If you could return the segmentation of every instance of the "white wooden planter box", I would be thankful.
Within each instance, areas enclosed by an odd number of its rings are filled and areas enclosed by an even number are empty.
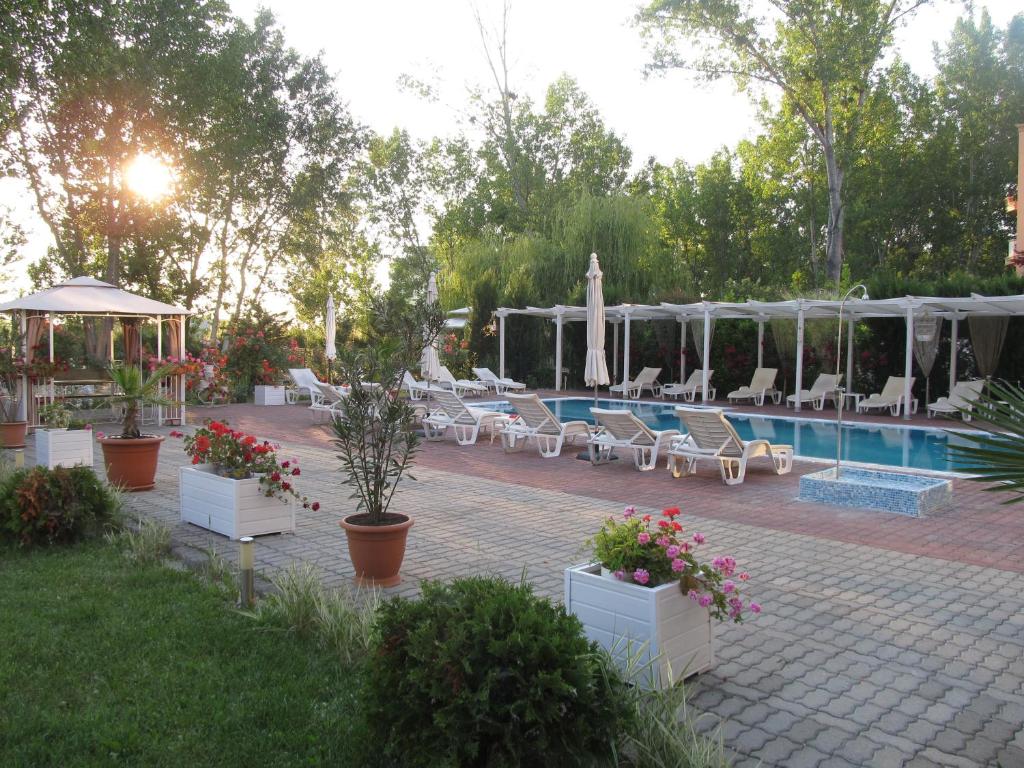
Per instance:
[[[211,465],[201,465],[180,467],[180,498],[181,520],[227,536],[231,539],[272,533],[295,532],[295,501],[265,496],[257,478],[237,480],[216,475]]]
[[[283,386],[277,386],[257,385],[255,388],[255,404],[263,406],[285,405],[286,401],[285,390],[287,389]]]
[[[68,467],[79,465],[93,467],[93,451],[94,435],[91,430],[81,429],[72,430],[64,429],[37,429],[35,432],[36,464],[52,468],[59,466]]]
[[[628,656],[640,654],[638,661],[642,671],[640,684],[646,686],[651,676],[658,687],[709,669],[714,665],[713,638],[710,613],[680,592],[676,581],[650,589],[602,575],[599,564],[586,564],[568,568],[565,572],[565,606],[581,620],[587,637],[608,650],[623,669]]]

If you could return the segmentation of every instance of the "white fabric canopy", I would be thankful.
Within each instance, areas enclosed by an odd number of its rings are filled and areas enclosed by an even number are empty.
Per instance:
[[[585,384],[589,387],[595,387],[609,383],[605,349],[605,313],[602,280],[603,276],[599,266],[597,254],[593,253],[590,258],[590,264],[587,274],[587,352],[584,376]]]
[[[336,337],[336,314],[335,303],[332,295],[328,295],[325,323],[325,353],[326,357],[330,362],[337,358]]]
[[[24,310],[30,312],[66,314],[125,316],[189,315],[189,311],[181,307],[168,304],[127,292],[112,285],[90,277],[77,277],[36,293],[0,304],[0,311]]]
[[[436,339],[425,346],[421,358],[421,377],[428,382],[437,380],[440,375],[440,363],[436,346]],[[426,300],[428,305],[433,305],[438,300],[438,291],[436,281],[436,273],[431,272],[428,282]]]

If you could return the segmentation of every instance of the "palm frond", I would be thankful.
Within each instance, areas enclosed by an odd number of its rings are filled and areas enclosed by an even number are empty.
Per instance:
[[[966,440],[966,444],[952,443],[949,450],[957,471],[972,475],[970,479],[994,484],[984,490],[1010,492],[1014,495],[1002,502],[1006,504],[1024,502],[1024,390],[1003,382],[991,382],[975,403],[971,413],[976,420],[983,423],[991,432],[956,432],[957,437]]]

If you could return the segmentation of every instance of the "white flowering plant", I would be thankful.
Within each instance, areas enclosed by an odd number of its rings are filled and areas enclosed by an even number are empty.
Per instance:
[[[742,592],[750,577],[746,571],[737,572],[736,559],[722,555],[702,564],[698,559],[696,550],[707,542],[703,533],[688,534],[678,519],[681,513],[678,507],[665,508],[658,519],[649,514],[639,515],[634,506],[627,506],[619,520],[611,516],[591,541],[596,558],[615,578],[646,587],[653,587],[672,582],[678,582],[680,590],[692,600],[707,608],[716,619],[742,622],[746,614],[761,612],[761,605],[745,598]]]

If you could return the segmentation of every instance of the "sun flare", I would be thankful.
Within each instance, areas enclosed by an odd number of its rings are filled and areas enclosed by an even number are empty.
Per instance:
[[[156,202],[170,193],[175,179],[174,169],[158,157],[144,153],[139,153],[125,167],[125,181],[130,190],[139,197],[149,202]]]

